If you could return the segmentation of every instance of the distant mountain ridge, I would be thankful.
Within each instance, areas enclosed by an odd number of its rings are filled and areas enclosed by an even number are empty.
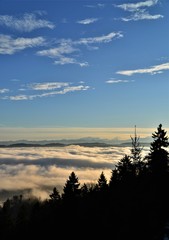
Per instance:
[[[114,139],[106,139],[87,137],[89,138],[71,139],[49,140],[39,140],[34,141],[26,140],[6,141],[0,141],[0,145],[1,149],[3,147],[62,147],[70,145],[76,145],[90,147],[99,147],[118,146],[131,146],[131,139],[124,140],[120,140],[116,138]],[[149,137],[145,137],[147,138],[140,138],[140,145],[149,145],[151,141],[151,138]]]

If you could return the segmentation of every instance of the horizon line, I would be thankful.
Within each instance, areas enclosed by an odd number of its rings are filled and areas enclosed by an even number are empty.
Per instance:
[[[26,140],[30,141],[51,140],[72,139],[89,138],[97,138],[111,140],[109,139],[125,140],[130,139],[130,136],[134,136],[135,131],[135,127],[133,125],[133,128],[129,127],[123,127],[119,128],[113,127],[104,127],[106,128],[100,127],[95,128],[89,127],[45,127],[3,127],[1,125],[0,130],[0,141],[15,141]],[[158,128],[148,128],[138,127],[137,130],[137,134],[139,138],[151,137],[153,132]],[[169,130],[169,128],[165,128],[165,131]]]

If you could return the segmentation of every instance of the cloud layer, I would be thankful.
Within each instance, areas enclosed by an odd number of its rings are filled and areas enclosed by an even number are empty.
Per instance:
[[[10,193],[14,195],[14,193],[29,192],[44,198],[48,197],[54,186],[57,186],[60,191],[62,191],[64,185],[71,172],[74,171],[78,175],[80,184],[87,183],[96,183],[102,171],[104,171],[108,181],[110,177],[111,172],[118,160],[119,160],[126,154],[130,154],[130,147],[104,147],[106,148],[97,147],[91,148],[72,145],[67,147],[47,148],[0,148],[0,195],[2,195],[3,191]],[[144,155],[148,149],[144,149]]]

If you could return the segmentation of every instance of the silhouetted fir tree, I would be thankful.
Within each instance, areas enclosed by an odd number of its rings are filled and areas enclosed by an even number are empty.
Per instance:
[[[97,184],[98,186],[98,190],[103,191],[107,190],[108,187],[107,180],[103,172],[104,171],[102,171],[98,180],[98,184]]]
[[[145,164],[143,160],[142,159],[141,153],[143,149],[144,148],[140,146],[140,142],[139,141],[140,137],[137,136],[136,129],[136,125],[135,128],[135,132],[134,137],[131,137],[132,145],[131,152],[131,156],[130,156],[132,161],[135,173],[136,176],[140,175],[144,169],[145,168]]]
[[[117,167],[111,171],[111,174],[109,182],[109,189],[112,190],[116,187],[119,182],[119,176],[118,172]]]
[[[148,172],[147,177],[147,183],[145,186],[145,190],[144,194],[146,195],[146,201],[150,203],[148,209],[145,204],[146,210],[146,214],[151,220],[151,225],[149,220],[150,229],[151,233],[159,234],[163,235],[164,226],[167,218],[169,218],[169,212],[168,203],[169,199],[168,194],[169,172],[168,173],[169,154],[167,148],[169,145],[168,141],[167,132],[162,128],[162,124],[159,124],[156,131],[152,134],[153,141],[150,145],[150,152],[145,158],[147,161],[147,168]],[[156,239],[162,239],[162,237]]]
[[[79,188],[80,184],[78,178],[74,172],[72,172],[69,177],[65,184],[64,189],[63,187],[63,191],[62,198],[65,199],[71,199],[76,197],[80,195],[80,190]]]
[[[55,186],[53,189],[53,192],[49,195],[50,199],[49,201],[54,203],[55,202],[59,201],[61,198],[59,192]]]
[[[126,155],[117,163],[116,168],[117,170],[117,174],[119,181],[126,182],[124,181],[132,180],[130,179],[134,176],[134,172],[133,169],[134,171],[133,165],[131,161],[131,158],[127,155]]]
[[[169,145],[167,134],[167,132],[163,129],[162,128],[162,124],[160,124],[155,132],[155,133],[152,134],[152,138],[155,140],[151,143],[150,150],[150,152],[146,158],[148,162],[148,167],[151,173],[156,174],[154,175],[160,174],[161,176],[168,171],[169,155],[168,151],[164,148],[167,148]]]
[[[88,195],[89,191],[89,190],[86,184],[84,183],[80,190],[81,194],[82,197],[86,197]]]

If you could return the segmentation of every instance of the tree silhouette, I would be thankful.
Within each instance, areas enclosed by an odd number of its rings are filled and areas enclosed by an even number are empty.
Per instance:
[[[79,186],[80,184],[78,178],[75,174],[76,173],[72,172],[69,177],[67,181],[66,182],[65,187],[64,185],[62,197],[64,199],[69,199],[79,196],[80,192]]]
[[[136,176],[140,175],[143,170],[144,170],[145,164],[142,159],[141,155],[142,149],[143,151],[143,147],[140,146],[140,142],[139,141],[140,137],[137,136],[136,129],[136,125],[135,127],[135,132],[134,137],[131,137],[132,144],[131,153],[131,158],[134,168],[135,174]]]
[[[98,180],[98,190],[104,191],[107,190],[108,187],[107,180],[103,172],[104,171],[102,171]]]
[[[116,166],[116,168],[112,170],[109,182],[109,188],[112,190],[116,187],[119,182],[119,174],[117,168]]]
[[[82,197],[86,197],[88,195],[89,191],[88,186],[84,183],[80,190],[81,191],[81,195]]]
[[[148,161],[148,166],[150,171],[154,174],[163,174],[168,171],[169,155],[168,151],[164,148],[166,148],[169,146],[168,137],[166,136],[167,132],[163,129],[162,128],[162,124],[159,124],[159,125],[156,132],[152,134],[152,138],[155,140],[151,143],[150,150],[150,152],[148,156],[146,156],[146,158]]]
[[[127,155],[125,155],[118,163],[116,166],[118,176],[119,180],[125,182],[129,180],[134,174],[134,170],[133,165],[131,161],[131,158]]]
[[[58,202],[56,201],[60,200],[60,196],[59,192],[55,186],[53,189],[53,192],[49,195],[50,197],[50,201],[53,202]]]

